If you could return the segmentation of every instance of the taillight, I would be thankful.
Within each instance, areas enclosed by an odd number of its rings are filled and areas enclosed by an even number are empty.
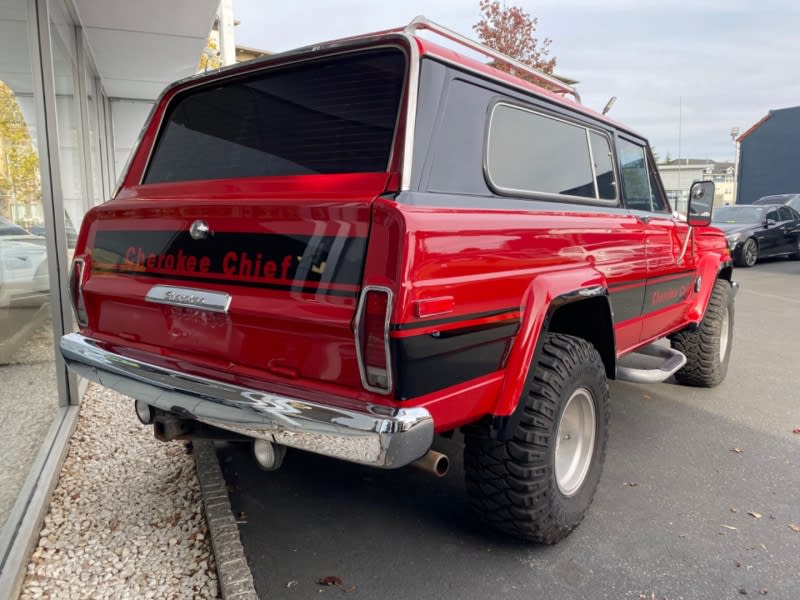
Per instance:
[[[374,286],[366,286],[362,291],[354,324],[354,328],[358,361],[362,384],[368,390],[388,395],[392,387],[392,381],[389,339],[389,321],[392,305],[392,291],[386,288]]]
[[[86,263],[83,258],[75,258],[72,263],[69,285],[70,297],[74,314],[77,322],[80,327],[86,327],[88,324],[88,318],[82,289],[86,279],[87,272]]]

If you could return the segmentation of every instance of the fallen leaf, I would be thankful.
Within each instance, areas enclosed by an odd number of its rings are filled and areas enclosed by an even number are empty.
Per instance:
[[[335,586],[333,585],[339,586],[343,583],[341,578],[337,576],[324,576],[319,579],[317,583],[321,585],[328,586]]]
[[[730,451],[735,453],[737,454],[741,454],[743,453],[743,449],[735,447],[729,449]]]
[[[641,399],[650,400],[651,398],[652,397],[646,394],[643,394]]]
[[[765,596],[769,593],[768,592],[767,588],[762,588],[759,592],[760,595]]]
[[[800,434],[800,428],[795,428],[793,431],[794,434]]]
[[[762,543],[761,545],[760,543],[760,547],[765,551],[767,551],[767,549],[766,545]]]
[[[292,580],[288,582],[287,581],[286,588],[290,589],[297,586],[299,584],[298,580]]]
[[[748,511],[748,513],[747,514],[757,519],[758,519],[762,518],[762,514],[752,511]]]
[[[742,595],[747,595],[748,593],[746,589],[744,588],[737,588],[737,591]]]
[[[346,588],[342,588],[342,589],[345,593],[349,593],[354,591],[356,590],[356,586],[354,585],[352,585]]]
[[[636,482],[624,482],[624,486],[633,487],[637,487],[639,484]]]
[[[727,529],[732,530],[737,530],[737,528],[733,526],[725,525],[727,524],[722,524],[721,526]]]
[[[237,524],[246,524],[247,522],[247,517],[246,513],[242,511],[237,514],[236,521]]]
[[[741,567],[741,562],[739,561],[735,561],[735,565],[738,569],[739,568]]]
[[[737,509],[733,507],[731,507],[730,510],[730,512],[735,513],[737,513]]]
[[[794,524],[789,524],[788,526],[790,530],[800,533],[800,525]]]

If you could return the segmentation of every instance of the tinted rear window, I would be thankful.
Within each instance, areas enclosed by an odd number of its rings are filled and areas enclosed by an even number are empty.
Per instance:
[[[157,183],[209,179],[359,172],[378,172],[387,170],[405,74],[405,55],[398,49],[385,49],[323,59],[193,89],[176,96],[168,110],[143,183]]]

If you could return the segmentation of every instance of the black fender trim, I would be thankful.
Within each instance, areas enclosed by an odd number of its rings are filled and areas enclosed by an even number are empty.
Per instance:
[[[602,286],[595,286],[576,290],[559,296],[553,299],[548,307],[547,312],[540,331],[527,377],[535,369],[539,359],[546,334],[550,332],[558,311],[566,306],[581,302],[601,302],[605,305],[603,309],[607,317],[607,321],[604,325],[610,332],[610,344],[606,342],[606,348],[597,348],[602,357],[609,378],[613,378],[616,367],[616,347],[613,322],[613,316],[607,288]],[[490,416],[489,421],[489,435],[492,439],[507,440],[512,438],[522,416],[524,403],[519,401],[513,413],[507,416]],[[593,343],[597,347],[596,340],[587,340]]]

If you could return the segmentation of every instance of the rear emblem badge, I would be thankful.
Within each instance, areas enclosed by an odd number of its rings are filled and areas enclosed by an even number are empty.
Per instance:
[[[209,237],[210,233],[210,229],[208,225],[205,221],[201,220],[195,220],[191,225],[189,231],[190,234],[193,239],[198,240],[205,239]]]

